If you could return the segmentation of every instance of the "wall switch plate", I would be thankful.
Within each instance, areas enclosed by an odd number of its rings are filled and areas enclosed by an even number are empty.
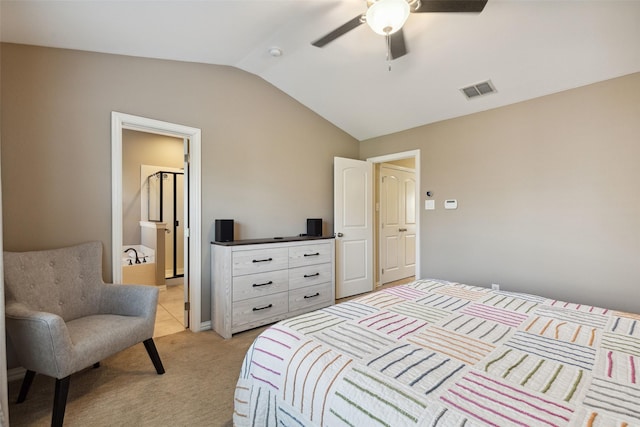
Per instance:
[[[425,210],[435,210],[435,201],[433,200],[425,200]]]

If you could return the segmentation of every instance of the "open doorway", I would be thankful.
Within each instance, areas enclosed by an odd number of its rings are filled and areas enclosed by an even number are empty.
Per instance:
[[[189,301],[188,283],[184,283],[184,265],[188,263],[188,252],[184,251],[184,219],[189,207],[184,204],[184,194],[188,194],[188,180],[184,180],[184,145],[190,143],[182,138],[128,129],[123,129],[122,177],[123,195],[123,248],[122,283],[151,285],[159,288],[159,292],[154,337],[169,335],[189,328],[188,311],[185,302]]]
[[[379,251],[375,248],[379,247],[380,234],[377,229],[373,213],[377,211],[373,188],[375,181],[374,170],[379,164],[407,159],[413,159],[415,170],[413,201],[415,224],[415,231],[413,239],[414,277],[420,279],[420,213],[419,209],[420,191],[420,150],[408,151],[360,160],[334,157],[334,230],[336,250],[336,298],[340,299],[370,291],[379,286],[380,268]]]
[[[420,150],[413,150],[366,159],[374,164],[375,199],[374,220],[375,225],[374,232],[375,248],[374,252],[375,282],[377,287],[409,277],[420,277],[420,172]]]
[[[133,131],[176,138],[183,142],[179,162],[184,164],[182,171],[184,178],[184,210],[185,216],[182,221],[183,237],[181,238],[184,255],[183,279],[184,287],[183,299],[184,315],[184,325],[196,332],[204,329],[201,320],[201,247],[200,189],[201,173],[200,167],[201,130],[180,125],[121,113],[112,112],[112,251],[113,283],[123,283],[122,255],[124,228],[123,218],[124,214],[123,197],[123,140],[123,134],[128,131]],[[174,231],[175,219],[171,219],[171,223],[165,228],[156,226],[162,222],[146,221],[154,229],[151,233],[161,237],[157,238],[158,242],[165,241],[164,235]],[[162,265],[162,272],[156,276],[164,280],[164,265]],[[139,179],[144,180],[143,174],[141,171]],[[146,208],[150,206],[147,199]],[[159,179],[164,178],[161,173]]]

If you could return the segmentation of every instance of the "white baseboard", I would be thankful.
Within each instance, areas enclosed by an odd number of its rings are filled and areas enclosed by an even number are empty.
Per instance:
[[[165,285],[167,286],[171,286],[182,285],[184,282],[184,278],[182,277],[178,277],[174,278],[171,278],[165,279]]]

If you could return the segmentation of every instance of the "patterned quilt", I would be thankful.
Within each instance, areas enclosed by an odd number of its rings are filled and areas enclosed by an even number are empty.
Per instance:
[[[640,426],[640,315],[538,297],[434,280],[420,280],[410,284],[389,288],[275,324],[261,334],[247,352],[235,391],[234,423],[238,426],[551,426]]]

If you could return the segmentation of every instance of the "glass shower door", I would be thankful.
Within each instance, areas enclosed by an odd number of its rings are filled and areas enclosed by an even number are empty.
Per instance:
[[[176,198],[175,207],[176,218],[175,237],[175,250],[176,258],[174,274],[177,276],[184,276],[184,222],[184,174],[176,174],[176,183],[175,200]]]
[[[162,192],[162,219],[167,225],[167,232],[165,236],[165,278],[181,277],[184,273],[184,181],[184,173],[166,172],[162,172],[163,177]]]

